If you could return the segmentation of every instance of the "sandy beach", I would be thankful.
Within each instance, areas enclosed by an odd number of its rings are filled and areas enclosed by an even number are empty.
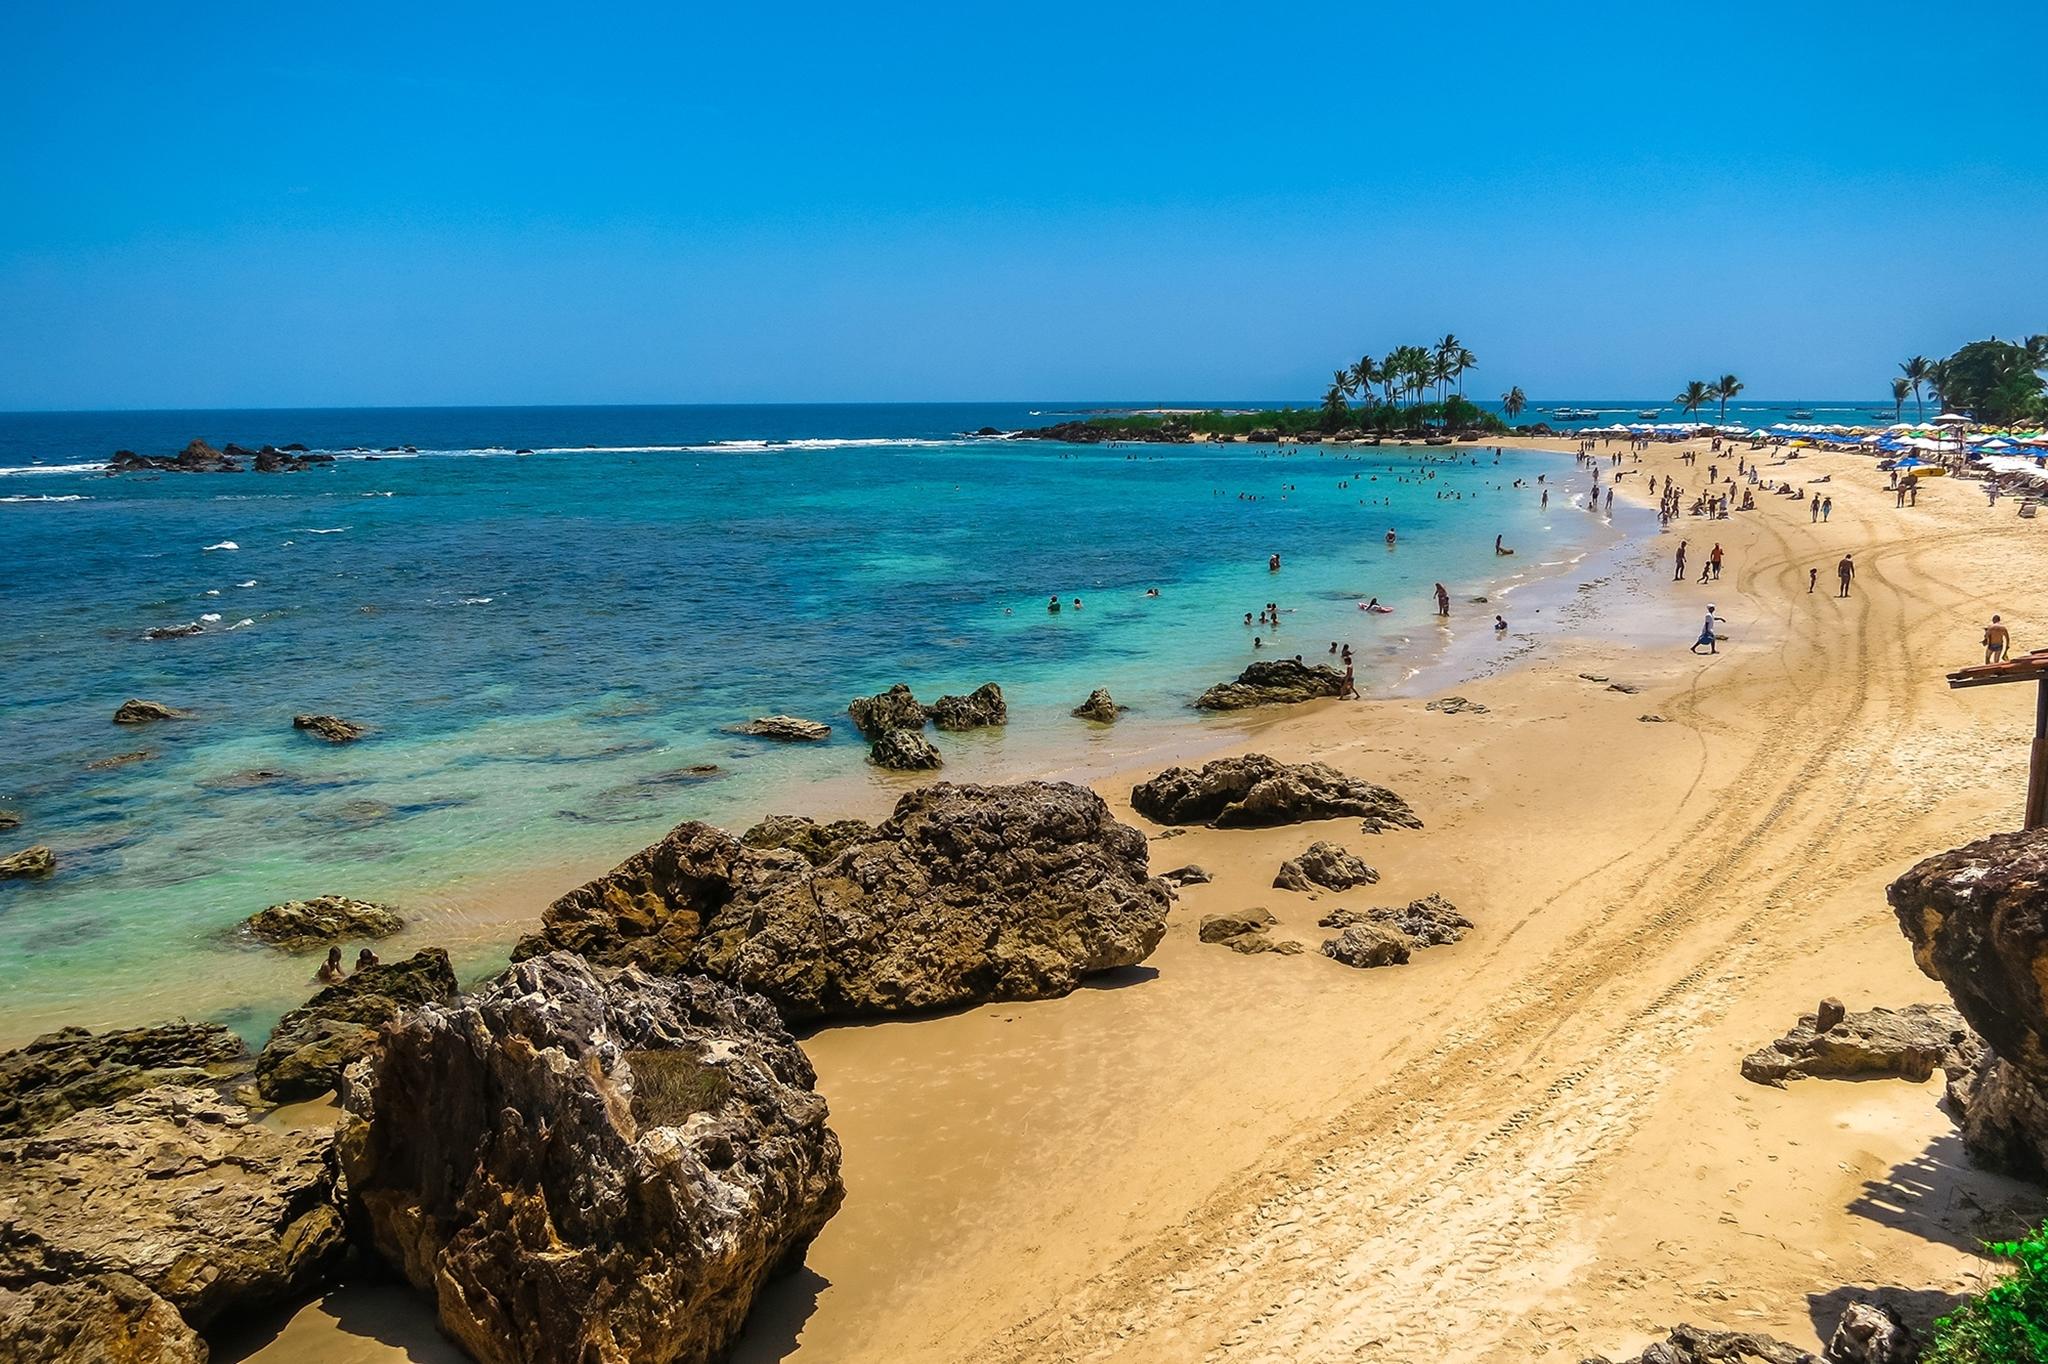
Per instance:
[[[1898,510],[1867,459],[1815,454],[1766,472],[1798,482],[1832,474],[1830,523],[1811,525],[1806,502],[1774,496],[1720,524],[1685,518],[1549,619],[1517,620],[1514,666],[1462,689],[1485,713],[1440,714],[1416,700],[1314,705],[1262,722],[1236,748],[1332,763],[1406,795],[1427,828],[1373,836],[1346,822],[1258,831],[1196,830],[1155,838],[1154,870],[1197,862],[1215,879],[1182,891],[1167,939],[1149,962],[1065,999],[818,1032],[805,1039],[844,1145],[848,1200],[797,1273],[761,1301],[737,1358],[919,1361],[1272,1359],[1501,1360],[1632,1351],[1676,1321],[1768,1331],[1812,1348],[1851,1286],[1953,1291],[1976,1281],[1979,1242],[2041,1212],[2039,1193],[1967,1166],[1932,1083],[1804,1081],[1783,1092],[1742,1081],[1737,1064],[1828,994],[1856,1009],[1945,998],[1915,967],[1882,896],[1886,881],[1922,855],[2018,822],[2031,697],[2011,688],[1950,694],[1943,672],[1978,659],[1978,626],[2000,610],[2028,648],[2037,625],[2014,607],[2048,590],[2039,526],[1986,506],[1976,485],[1931,481],[1914,509]],[[1316,918],[1337,904],[1392,904],[1443,893],[1478,924],[1465,941],[1391,970],[1354,972],[1318,955]],[[393,1299],[340,1298],[305,1308],[248,1359],[430,1359]],[[1343,842],[1383,873],[1378,886],[1312,898],[1271,887],[1275,867],[1317,837]],[[1203,913],[1265,906],[1308,953],[1246,957],[1197,942]],[[1672,583],[1669,556],[1679,537],[1728,550],[1722,581]],[[1706,481],[1661,445],[1628,466],[1624,495],[1670,471],[1690,490]],[[1730,622],[1718,656],[1686,652],[1710,599]],[[1860,570],[1850,599],[1832,596],[1832,565],[1851,550]],[[1096,783],[1124,819],[1131,785],[1150,768]]]

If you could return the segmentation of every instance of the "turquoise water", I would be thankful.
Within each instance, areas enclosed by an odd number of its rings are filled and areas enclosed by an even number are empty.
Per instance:
[[[958,439],[958,431],[1047,420],[1063,408],[969,407],[610,409],[0,416],[0,545],[10,626],[1,640],[0,805],[25,817],[3,845],[50,844],[61,869],[45,881],[0,883],[0,1035],[189,1012],[257,1026],[302,995],[309,964],[239,947],[228,934],[241,917],[281,899],[332,892],[392,900],[421,921],[398,945],[451,940],[471,970],[500,960],[522,912],[691,817],[738,824],[776,810],[881,809],[905,780],[872,771],[843,711],[848,699],[904,680],[924,699],[996,680],[1012,699],[1006,731],[936,738],[956,779],[1093,769],[1242,723],[1195,715],[1186,702],[1257,655],[1242,616],[1276,600],[1286,613],[1271,653],[1327,658],[1330,641],[1352,642],[1366,691],[1388,691],[1445,650],[1490,648],[1492,608],[1464,604],[1512,576],[1554,571],[1617,534],[1565,496],[1583,483],[1566,456],[1456,448],[1074,447]],[[304,474],[102,475],[90,472],[116,446],[163,454],[192,438],[338,449],[414,444],[416,456],[346,458]],[[790,749],[730,735],[724,727],[772,711],[832,721],[831,743]],[[372,727],[363,743],[330,748],[290,728],[304,711],[331,711]],[[195,719],[128,730],[108,717],[130,695],[190,709]],[[1067,713],[1096,685],[1134,709],[1114,731],[1088,727]],[[1461,603],[1449,629],[1431,618],[1430,587],[1441,578]],[[205,634],[151,642],[145,629],[198,620]],[[139,749],[148,759],[102,770],[87,764]],[[1398,609],[1368,617],[1356,605],[1376,594]],[[1554,480],[1548,513],[1532,486],[1540,473]],[[1496,561],[1496,533],[1521,552]]]

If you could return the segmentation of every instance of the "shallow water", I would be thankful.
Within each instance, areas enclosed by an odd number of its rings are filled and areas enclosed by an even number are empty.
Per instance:
[[[1367,693],[1389,691],[1445,652],[1486,650],[1501,587],[1565,566],[1618,533],[1563,494],[1587,482],[1562,455],[1451,448],[1073,447],[955,439],[957,431],[1054,419],[1062,409],[899,407],[0,416],[0,496],[0,523],[7,614],[0,804],[25,816],[6,847],[47,842],[61,859],[54,878],[0,884],[0,1037],[71,1020],[95,1025],[196,1008],[256,1032],[303,994],[309,965],[236,946],[232,925],[274,901],[333,891],[481,921],[460,943],[469,970],[499,961],[510,937],[476,902],[509,886],[530,901],[566,889],[566,870],[616,861],[685,817],[740,824],[773,810],[882,809],[901,781],[871,772],[844,712],[847,699],[904,680],[925,700],[995,679],[1011,698],[1004,732],[935,736],[957,778],[1083,768],[1236,722],[1195,717],[1186,702],[1257,655],[1242,616],[1278,600],[1285,621],[1265,653],[1326,659],[1331,641],[1352,642]],[[192,438],[338,449],[414,444],[416,458],[350,457],[303,474],[99,475],[83,471],[118,446],[165,454]],[[833,722],[831,743],[785,748],[724,732],[751,716],[783,711]],[[363,743],[333,748],[292,730],[292,715],[332,711],[372,727]],[[130,695],[191,709],[194,719],[123,729],[109,716]],[[1133,709],[1107,733],[1067,714],[1096,685]],[[1428,593],[1441,578],[1459,603],[1448,628],[1434,621]],[[153,642],[145,629],[194,621],[205,633]],[[87,764],[139,750],[148,758],[101,770]],[[1397,607],[1384,617],[1357,610],[1373,594]],[[1553,479],[1548,513],[1532,485],[1540,473]],[[1521,552],[1496,560],[1496,533]]]

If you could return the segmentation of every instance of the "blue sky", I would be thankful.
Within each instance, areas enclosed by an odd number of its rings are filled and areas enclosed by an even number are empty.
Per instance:
[[[1878,397],[1900,357],[2048,328],[2048,102],[2039,97],[2048,5],[1983,3],[1952,12],[1891,3],[1389,7],[1261,5],[567,6],[508,2],[486,7],[8,4],[0,23],[0,408],[1313,395],[1338,361],[1454,330],[1480,357],[1473,388],[1553,397],[1668,396],[1688,378],[1735,370],[1756,397]]]

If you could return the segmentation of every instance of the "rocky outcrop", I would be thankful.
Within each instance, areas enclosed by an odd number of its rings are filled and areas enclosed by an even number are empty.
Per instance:
[[[1377,832],[1387,827],[1420,828],[1422,824],[1404,800],[1385,788],[1346,776],[1324,763],[1285,764],[1259,753],[1214,760],[1197,769],[1174,767],[1133,789],[1132,806],[1137,813],[1162,825],[1209,823],[1219,827],[1255,827],[1351,816],[1362,817],[1366,831]]]
[[[1290,659],[1255,662],[1246,667],[1235,680],[1210,687],[1194,703],[1199,709],[1228,710],[1275,704],[1290,704],[1343,695],[1347,688],[1345,676],[1341,670],[1325,665],[1310,665]]]
[[[1746,1058],[1740,1067],[1744,1079],[1781,1088],[1789,1079],[1899,1077],[1919,1084],[1931,1078],[1937,1068],[1964,1070],[1974,1068],[1983,1048],[1954,1009],[1939,1005],[1918,1004],[1899,1010],[1880,1008],[1848,1015],[1833,1001],[1824,1001],[1820,1010],[1803,1016],[1788,1034]]]
[[[1664,1341],[1655,1343],[1621,1364],[1826,1364],[1821,1358],[1772,1337],[1751,1333],[1713,1331],[1682,1323],[1671,1330]],[[1591,1356],[1581,1364],[1613,1364],[1603,1357]]]
[[[758,827],[741,839],[701,823],[681,824],[659,843],[548,907],[541,931],[518,944],[515,960],[562,948],[610,965],[638,961],[657,973],[701,972],[768,996],[792,1020],[906,1013],[985,1001],[1041,998],[1067,994],[1087,975],[1143,962],[1163,937],[1170,892],[1147,874],[1147,844],[1140,832],[1116,821],[1100,798],[1081,787],[1057,783],[980,786],[937,783],[906,794],[882,825],[818,826],[782,820],[767,838]]]
[[[18,1291],[0,1289],[0,1356],[10,1364],[208,1364],[209,1348],[170,1303],[128,1275],[108,1272],[60,1282],[34,1283]]]
[[[367,966],[320,990],[303,1005],[284,1014],[255,1060],[258,1092],[269,1101],[282,1103],[312,1098],[338,1087],[345,1068],[371,1051],[382,1028],[413,1007],[452,999],[458,987],[446,951],[428,947],[405,961]]]
[[[404,919],[390,906],[337,895],[325,895],[272,905],[243,921],[242,932],[255,940],[293,952],[306,951],[340,941],[389,937],[404,928]]]
[[[40,1036],[23,1047],[0,1054],[0,1137],[30,1136],[79,1111],[102,1108],[158,1085],[173,1084],[199,1087],[246,1072],[251,1058],[240,1037],[220,1024],[179,1022],[98,1033],[74,1026]]]
[[[1320,889],[1341,890],[1379,881],[1379,873],[1361,859],[1340,846],[1326,841],[1317,841],[1301,854],[1282,863],[1273,884],[1277,888],[1300,892],[1312,892]]]
[[[361,738],[366,731],[363,726],[335,716],[322,714],[300,714],[293,717],[294,727],[324,741],[335,744],[352,742]]]
[[[1458,942],[1474,925],[1441,895],[1432,894],[1399,907],[1378,907],[1360,911],[1343,908],[1333,909],[1319,920],[1320,927],[1342,930],[1355,925],[1371,925],[1397,933],[1408,940],[1412,949],[1449,945]]]
[[[870,697],[858,698],[849,703],[848,713],[863,736],[873,743],[892,731],[902,729],[920,731],[925,727],[928,717],[925,707],[917,702],[908,685],[899,683],[883,692]]]
[[[1114,723],[1126,708],[1117,704],[1107,689],[1097,688],[1092,691],[1083,703],[1071,712],[1074,716],[1105,724]]]
[[[1451,695],[1429,701],[1425,705],[1425,709],[1449,715],[1468,713],[1480,714],[1487,713],[1489,707],[1459,695]]]
[[[831,728],[824,723],[792,716],[780,714],[756,718],[734,727],[734,731],[741,734],[787,742],[815,742],[830,739]]]
[[[230,1308],[251,1308],[311,1290],[342,1252],[342,1226],[332,1195],[331,1133],[323,1128],[285,1133],[260,1125],[244,1107],[206,1089],[167,1085],[60,1120],[35,1135],[0,1142],[0,1287],[13,1288],[98,1274],[127,1274],[172,1304],[197,1329]]]
[[[919,733],[906,729],[891,729],[883,733],[871,746],[868,761],[875,766],[890,770],[905,771],[935,770],[943,766],[943,758],[937,749]]]
[[[1369,923],[1356,923],[1344,928],[1335,938],[1324,940],[1321,949],[1323,954],[1347,966],[1363,968],[1402,964],[1408,962],[1414,943],[1403,934],[1380,925]]]
[[[304,445],[281,447],[269,445],[253,450],[231,443],[223,449],[215,449],[202,440],[194,439],[176,456],[143,456],[127,450],[115,451],[106,467],[109,473],[153,471],[166,472],[239,472],[249,466],[262,473],[302,470],[315,465],[333,463],[333,455],[304,453]]]
[[[152,750],[137,750],[118,754],[90,761],[85,764],[86,770],[110,770],[150,760],[156,756]]]
[[[1920,1342],[1894,1309],[1879,1303],[1857,1302],[1848,1306],[1829,1341],[1825,1354],[1828,1364],[1915,1364],[1921,1353]]]
[[[125,725],[141,724],[156,721],[189,718],[189,713],[152,700],[128,699],[119,706],[112,717],[114,723]]]
[[[435,1302],[441,1328],[482,1364],[701,1364],[724,1357],[763,1284],[794,1266],[843,1200],[839,1149],[810,1065],[768,1003],[710,980],[603,971],[566,952],[528,960],[455,1006],[422,1008],[398,1026],[376,1058],[351,1073],[339,1146],[353,1214],[381,1256]]]
[[[962,731],[985,727],[1000,726],[1007,724],[1007,707],[1000,685],[990,682],[982,685],[966,696],[945,695],[924,708],[934,727],[948,731]]]
[[[1200,942],[1226,946],[1242,954],[1273,952],[1291,955],[1300,953],[1304,948],[1300,942],[1275,940],[1268,931],[1277,919],[1269,912],[1259,908],[1208,915],[1203,918],[1197,931]]]
[[[0,831],[9,830],[19,827],[22,822],[22,817],[18,811],[7,809],[0,809]]]
[[[47,845],[34,845],[28,848],[0,859],[0,879],[41,877],[54,873],[56,866],[55,853]]]
[[[144,631],[144,637],[151,640],[160,640],[193,636],[204,633],[205,629],[203,624],[196,622],[189,622],[174,626],[150,627]]]
[[[1951,1095],[1962,1111],[1965,1146],[1980,1162],[2036,1178],[2048,1176],[2048,830],[1993,836],[1923,860],[1891,884],[1887,894],[1922,972],[1944,983],[1964,1021],[1988,1044],[1996,1059],[1951,1075]]]

